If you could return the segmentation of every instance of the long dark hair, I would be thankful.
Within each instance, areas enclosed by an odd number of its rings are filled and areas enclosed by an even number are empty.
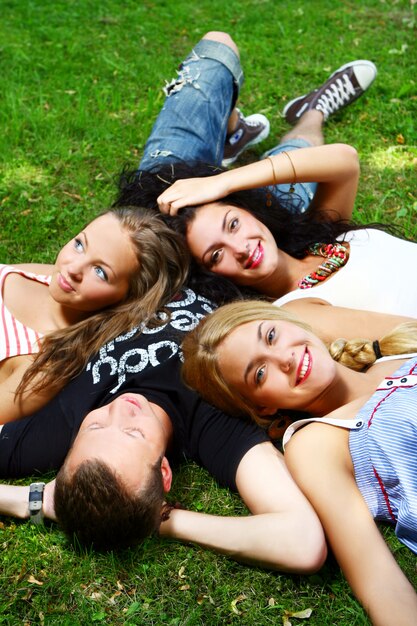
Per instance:
[[[124,206],[126,202],[130,205],[154,210],[161,216],[156,200],[160,194],[178,179],[218,174],[222,170],[213,166],[200,163],[190,164],[181,163],[167,165],[154,171],[124,169],[119,177],[118,186],[118,194],[113,204],[114,207]],[[226,278],[210,272],[200,265],[191,256],[190,261],[190,267],[186,284],[201,295],[220,305],[236,299],[256,296],[256,292],[249,288],[237,286],[234,282]],[[181,210],[181,215],[176,217],[163,216],[165,223],[185,239],[187,227],[198,207],[191,207]]]
[[[269,188],[261,188],[235,192],[218,201],[247,210],[270,230],[278,247],[294,258],[301,259],[308,255],[308,247],[316,243],[332,243],[340,236],[348,231],[366,228],[377,228],[393,232],[393,228],[380,224],[361,225],[345,220],[337,219],[338,214],[335,207],[335,221],[329,219],[328,210],[325,214],[316,209],[299,213],[294,207],[297,203],[298,197],[282,194],[279,198],[271,194]],[[120,206],[126,204],[145,207],[158,210],[157,197],[178,179],[211,176],[221,173],[224,169],[214,166],[201,163],[180,163],[168,164],[151,171],[140,170],[132,171],[125,169],[121,174],[119,180],[119,191],[114,206]],[[194,262],[191,267],[190,278],[193,287],[200,291],[203,283],[209,285],[212,281],[224,295],[220,303],[224,303],[242,294],[259,297],[258,293],[250,289],[238,287],[229,280],[209,272]],[[185,237],[188,225],[192,222],[199,207],[191,206],[182,209],[176,217],[165,216],[166,222],[175,230]]]

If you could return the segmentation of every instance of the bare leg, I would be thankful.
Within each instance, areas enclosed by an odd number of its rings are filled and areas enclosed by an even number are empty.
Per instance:
[[[207,39],[219,42],[230,47],[234,51],[236,55],[240,58],[239,50],[237,46],[231,37],[227,33],[219,31],[210,31],[204,35],[202,39]]]
[[[324,118],[323,114],[317,110],[312,110],[306,112],[289,132],[282,137],[281,142],[282,143],[292,139],[305,139],[310,145],[315,146],[323,145],[324,143],[323,129]]]
[[[238,124],[239,118],[238,113],[236,107],[235,107],[232,111],[229,118],[227,128],[227,135],[229,135],[233,133],[236,129]]]

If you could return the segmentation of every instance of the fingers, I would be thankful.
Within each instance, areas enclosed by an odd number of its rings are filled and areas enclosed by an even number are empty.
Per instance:
[[[162,193],[157,199],[158,206],[160,211],[165,214],[175,216],[181,206],[178,206],[179,202],[176,205],[174,201],[170,201],[169,196],[167,196],[167,192]]]
[[[186,206],[184,195],[181,191],[181,186],[178,184],[183,181],[177,181],[163,192],[157,199],[158,206],[161,212],[169,215],[173,216],[177,215],[179,209]]]
[[[200,205],[208,202],[212,202],[221,197],[227,193],[219,183],[220,176],[214,176],[200,178],[182,179],[177,181],[160,195],[157,200],[160,211],[171,216],[177,215],[178,212],[182,207]]]

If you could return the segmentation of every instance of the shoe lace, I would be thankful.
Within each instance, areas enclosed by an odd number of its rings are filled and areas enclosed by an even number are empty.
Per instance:
[[[347,74],[343,74],[342,77],[337,78],[320,96],[318,100],[315,108],[321,111],[324,115],[326,119],[330,114],[335,112],[350,101],[351,97],[355,95],[355,89]]]
[[[257,127],[262,126],[262,123],[259,121],[253,121],[245,119],[244,118],[243,122],[245,126],[253,127]]]
[[[236,129],[237,131],[240,127],[244,130],[245,127],[253,127],[251,128],[262,126],[261,122],[259,121],[253,121],[248,119],[244,116],[240,110],[238,110],[238,115],[239,119],[238,124]]]

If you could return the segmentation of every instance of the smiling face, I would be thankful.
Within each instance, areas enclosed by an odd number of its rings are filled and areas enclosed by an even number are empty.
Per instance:
[[[55,301],[64,306],[86,312],[96,311],[120,302],[125,299],[128,292],[130,279],[133,273],[139,271],[138,262],[129,235],[121,226],[117,218],[110,214],[105,214],[87,225],[83,231],[61,249],[55,263],[55,269],[52,275],[50,287],[50,294]]]
[[[187,243],[194,258],[210,271],[229,278],[241,285],[251,286],[262,291],[273,276],[278,264],[278,250],[274,239],[269,229],[247,211],[230,205],[214,203],[203,206],[197,210],[194,218],[187,228]]]
[[[239,326],[228,335],[218,349],[218,359],[221,372],[226,382],[257,408],[259,415],[271,415],[280,410],[314,410],[321,411],[324,396],[336,379],[336,366],[323,343],[311,333],[290,322],[273,320],[257,320]]]
[[[91,412],[84,419],[66,461],[67,470],[71,472],[86,460],[97,459],[102,461],[122,477],[124,484],[135,489],[146,482],[146,477],[150,467],[163,457],[161,468],[165,491],[169,490],[171,482],[171,471],[167,460],[164,456],[168,438],[161,409],[151,404],[142,395],[126,393],[120,396],[110,403]]]

